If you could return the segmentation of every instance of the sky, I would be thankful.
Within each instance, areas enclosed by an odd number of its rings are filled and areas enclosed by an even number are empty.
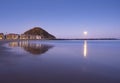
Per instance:
[[[0,33],[2,32],[6,34],[7,33],[16,33],[21,34],[30,29],[34,27],[40,27],[59,38],[105,38],[120,38],[120,0],[0,0]],[[88,33],[86,36],[82,33],[85,31],[89,32]]]

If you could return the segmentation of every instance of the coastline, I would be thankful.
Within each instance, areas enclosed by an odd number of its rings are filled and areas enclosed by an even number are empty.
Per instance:
[[[120,40],[120,39],[114,38],[84,38],[82,39],[83,38],[79,39],[75,38],[77,39],[66,39],[62,38],[58,38],[56,39],[52,39],[55,40]]]
[[[0,46],[6,43],[13,42],[11,41],[16,41],[14,40],[0,40]]]
[[[0,40],[0,57],[2,57],[10,54],[8,53],[10,52],[6,51],[10,49],[6,47],[3,45],[12,41],[10,40]]]
[[[81,39],[66,39],[62,38],[59,38],[55,39],[39,39],[43,41],[44,40],[120,40],[120,39],[112,38],[93,38]],[[20,40],[22,39],[18,39],[14,40],[0,40],[0,45],[2,45],[6,43],[17,41],[24,41],[24,39]],[[37,39],[28,39],[28,41],[31,40],[39,40]]]
[[[49,40],[120,40],[120,39],[112,38],[97,38],[99,39],[95,38],[95,39],[90,38],[88,39],[42,39],[38,41]],[[15,42],[19,41],[17,42],[21,41],[25,41],[23,40],[18,39],[16,40],[0,40],[0,46],[1,46],[7,43],[17,41]],[[37,39],[28,39],[28,41],[33,40],[39,40]]]

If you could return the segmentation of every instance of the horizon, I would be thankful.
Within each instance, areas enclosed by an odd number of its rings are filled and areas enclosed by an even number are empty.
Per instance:
[[[28,30],[34,27],[40,27],[56,37],[57,38],[120,38],[120,4],[119,6],[120,1],[118,0],[50,0],[29,0],[31,1],[23,0],[1,0],[0,3],[0,11],[1,9],[0,18],[0,33],[15,33],[22,34],[23,32]],[[85,31],[89,33],[86,36],[82,33],[86,32]]]

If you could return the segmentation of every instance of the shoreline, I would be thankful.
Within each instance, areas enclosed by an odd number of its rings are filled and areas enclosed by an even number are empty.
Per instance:
[[[8,43],[13,41],[15,40],[0,40],[0,45],[2,45],[6,43]]]
[[[120,40],[120,39],[114,38],[84,38],[82,39],[83,38],[79,39],[75,38],[77,39],[69,39],[59,38],[57,39],[52,39],[55,40]]]
[[[39,41],[48,40],[120,40],[120,39],[112,38],[100,38],[96,39],[98,38],[94,39],[90,38],[91,39],[42,39]],[[22,40],[16,39],[18,40],[0,40],[0,46],[6,43],[17,41],[19,42],[20,41],[24,41],[26,40]],[[39,40],[37,39],[31,39],[34,40]],[[28,41],[30,40],[29,38]]]
[[[13,42],[10,40],[0,40],[0,55],[1,57],[7,55],[11,54],[6,50],[8,50],[10,49],[4,46],[6,43]]]
[[[99,38],[101,39],[97,38],[99,39],[95,38],[97,39],[41,39],[40,41],[48,40],[120,40],[120,39],[111,38],[111,39],[110,38],[106,39],[108,38]],[[18,40],[0,40],[0,45],[2,45],[6,43],[17,41],[24,41],[26,40],[21,40],[17,39]],[[31,39],[32,40],[39,40],[37,39]],[[30,41],[31,40],[29,39],[26,41]]]

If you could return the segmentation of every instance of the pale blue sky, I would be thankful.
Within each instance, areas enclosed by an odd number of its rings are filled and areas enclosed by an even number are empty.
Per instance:
[[[87,37],[92,38],[99,37],[97,38],[106,37],[116,37],[116,38],[120,37],[120,0],[0,0],[0,32],[9,33],[22,33],[27,30],[36,26],[37,26],[41,27],[49,32],[59,38],[83,38],[83,31],[88,31],[88,33]]]

